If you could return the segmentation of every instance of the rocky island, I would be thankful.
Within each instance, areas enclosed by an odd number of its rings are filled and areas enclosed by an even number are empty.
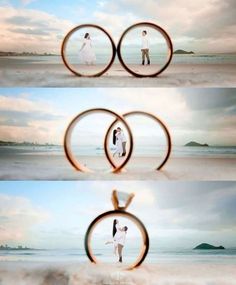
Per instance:
[[[180,49],[176,50],[175,50],[173,54],[196,54],[192,51],[187,51]]]
[[[201,243],[201,244],[197,246],[194,248],[192,249],[195,250],[223,250],[226,249],[222,246],[214,246],[210,244],[206,243]]]
[[[209,145],[207,143],[201,144],[197,142],[193,141],[191,141],[184,145],[184,146],[199,147],[209,147]]]

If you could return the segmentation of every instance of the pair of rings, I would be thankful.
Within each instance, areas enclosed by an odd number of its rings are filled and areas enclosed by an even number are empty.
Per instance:
[[[169,65],[171,61],[173,54],[173,45],[170,37],[166,31],[162,28],[154,23],[146,22],[141,22],[133,25],[127,28],[123,33],[120,38],[118,42],[117,48],[112,38],[108,32],[103,28],[97,25],[93,24],[83,24],[75,27],[66,34],[62,43],[61,49],[61,53],[62,59],[66,67],[74,74],[81,77],[81,76],[92,77],[97,77],[103,75],[112,65],[115,59],[117,53],[119,61],[125,70],[134,76],[139,77],[154,77],[162,73]],[[122,55],[122,49],[124,40],[128,33],[134,29],[143,27],[148,27],[153,29],[159,32],[164,39],[168,50],[167,53],[167,57],[163,64],[156,71],[152,71],[147,74],[138,72],[131,68],[129,66],[125,61]],[[93,28],[98,30],[104,34],[108,39],[111,45],[112,50],[112,54],[110,59],[108,63],[100,70],[91,74],[84,75],[82,72],[77,70],[73,65],[68,58],[66,51],[67,46],[68,42],[73,36],[77,31],[85,28]]]
[[[130,263],[125,265],[124,269],[130,270],[140,266],[145,259],[148,253],[149,249],[149,238],[148,233],[144,225],[139,218],[132,214],[126,211],[127,207],[129,206],[132,201],[134,197],[134,193],[128,194],[124,193],[113,190],[112,195],[112,203],[115,209],[110,211],[103,213],[94,219],[89,226],[86,233],[84,243],[85,249],[87,256],[92,263],[98,264],[100,263],[93,249],[91,240],[94,232],[96,228],[100,223],[106,219],[111,218],[123,217],[131,221],[136,226],[140,233],[142,238],[142,244],[139,252],[135,260]],[[127,198],[124,206],[120,206],[119,194],[126,194]]]
[[[164,156],[161,162],[156,168],[156,170],[161,170],[168,160],[170,156],[171,152],[171,137],[168,129],[161,119],[154,115],[150,113],[142,111],[133,111],[120,115],[113,111],[108,109],[102,108],[95,108],[84,111],[76,116],[69,124],[66,130],[64,138],[64,148],[65,154],[68,160],[75,169],[79,171],[86,172],[92,172],[92,170],[81,164],[78,160],[74,155],[72,151],[71,139],[72,133],[76,125],[85,117],[94,113],[103,113],[108,114],[115,118],[107,130],[104,140],[104,149],[106,157],[112,167],[111,172],[115,173],[119,172],[123,169],[130,159],[132,155],[133,149],[133,137],[131,129],[129,125],[126,120],[126,118],[135,115],[139,115],[147,117],[153,120],[160,126],[163,131],[165,135],[167,144],[167,148]],[[127,131],[128,135],[129,144],[130,144],[129,150],[121,163],[117,164],[113,159],[109,151],[109,139],[113,128],[117,122],[121,122],[125,127]]]

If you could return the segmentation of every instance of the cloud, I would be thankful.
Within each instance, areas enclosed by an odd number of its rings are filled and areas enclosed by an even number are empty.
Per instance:
[[[71,22],[67,20],[61,19],[51,14],[37,10],[22,8],[17,9],[12,7],[7,6],[5,7],[0,7],[0,12],[1,16],[0,20],[1,30],[0,34],[1,38],[1,50],[6,51],[12,50],[19,52],[24,51],[39,52],[50,52],[59,53],[60,51],[61,40],[65,35],[73,26]]]
[[[48,217],[48,213],[38,207],[36,207],[26,198],[14,196],[9,196],[4,194],[0,194],[0,242],[4,244],[7,242],[12,244],[16,244],[24,241],[31,235],[33,227],[37,224],[44,222]]]
[[[88,8],[86,4],[82,5],[75,4],[70,7],[65,7],[66,11],[65,19],[57,17],[57,8],[55,7],[54,15],[39,10],[27,9],[26,6],[35,0],[21,0],[23,8],[15,8],[8,4],[0,8],[1,20],[0,18],[1,30],[1,49],[6,50],[23,51],[52,52],[59,52],[61,40],[68,30],[74,26],[73,21],[77,22],[78,14],[81,22],[93,22],[101,25],[111,32],[113,37],[117,40],[125,28],[137,22],[144,21],[154,22],[166,29],[173,39],[175,49],[180,48],[193,50],[197,52],[235,52],[236,41],[235,36],[236,21],[235,17],[236,9],[236,5],[234,0],[228,0],[224,1],[216,0],[202,0],[196,1],[178,0],[174,1],[170,0],[164,1],[149,0],[144,3],[142,0],[133,0],[99,1],[93,5],[93,8]]]
[[[130,26],[133,22],[134,18],[138,21],[152,21],[157,23],[168,31],[173,39],[175,48],[188,48],[196,51],[209,52],[214,52],[235,51],[236,40],[234,36],[234,32],[236,24],[235,14],[236,10],[236,5],[234,0],[221,1],[217,0],[213,0],[188,1],[184,0],[170,1],[172,0],[162,1],[149,0],[144,4],[142,0],[117,0],[114,6],[109,3],[105,3],[102,8],[104,12],[103,18],[113,13],[120,15],[126,15]],[[130,13],[130,17],[128,17],[127,13]]]
[[[62,129],[65,128],[66,120],[63,111],[56,109],[52,104],[38,100],[34,101],[28,98],[24,94],[17,97],[9,97],[0,95],[0,123],[1,139],[11,140],[16,141],[36,141],[40,143],[50,142],[55,143],[61,142],[62,138]]]

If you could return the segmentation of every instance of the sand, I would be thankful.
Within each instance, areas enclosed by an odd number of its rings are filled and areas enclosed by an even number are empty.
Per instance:
[[[0,262],[0,284],[7,285],[11,285],[15,284],[24,285],[34,284],[35,285],[86,285],[90,284],[117,285],[200,285],[235,285],[236,275],[236,265],[210,264],[193,264],[189,263],[177,264],[145,264],[139,268],[131,271],[125,271],[119,270],[119,264],[115,267],[93,265],[89,263],[65,264],[46,263],[18,262]]]
[[[63,155],[34,154],[30,155],[18,155],[7,153],[0,156],[0,179],[3,180],[177,180],[198,181],[214,180],[235,180],[236,166],[236,158],[226,158],[220,157],[216,158],[210,157],[188,157],[184,158],[172,157],[170,159],[162,171],[157,171],[149,169],[148,165],[153,164],[154,166],[155,158],[148,157],[140,157],[132,158],[132,164],[128,164],[125,171],[118,174],[109,173],[109,168],[105,168],[102,170],[104,158],[100,157],[84,157],[84,161],[100,170],[93,173],[84,173],[76,171],[70,164]]]
[[[0,86],[3,87],[64,87],[192,87],[236,87],[236,64],[171,64],[160,76],[153,78],[136,78],[129,74],[118,64],[114,64],[108,72],[102,76],[97,78],[82,78],[74,75],[61,63],[49,63],[41,61],[33,63],[29,60],[0,57]],[[142,66],[136,67],[135,70],[144,68]],[[153,68],[152,66],[147,68]]]

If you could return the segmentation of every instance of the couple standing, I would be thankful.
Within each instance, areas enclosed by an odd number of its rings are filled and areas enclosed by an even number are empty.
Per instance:
[[[113,224],[113,228],[112,232],[113,240],[111,241],[106,242],[106,244],[108,244],[113,243],[114,247],[114,253],[115,255],[118,253],[119,260],[117,261],[120,263],[124,262],[123,261],[122,254],[126,239],[126,235],[129,227],[125,226],[124,227],[120,225],[118,220],[116,219],[114,219]]]
[[[114,158],[116,154],[120,157],[125,156],[126,154],[126,145],[127,141],[123,131],[119,126],[118,128],[113,131],[113,143],[116,147],[114,154],[113,152],[113,156]]]

